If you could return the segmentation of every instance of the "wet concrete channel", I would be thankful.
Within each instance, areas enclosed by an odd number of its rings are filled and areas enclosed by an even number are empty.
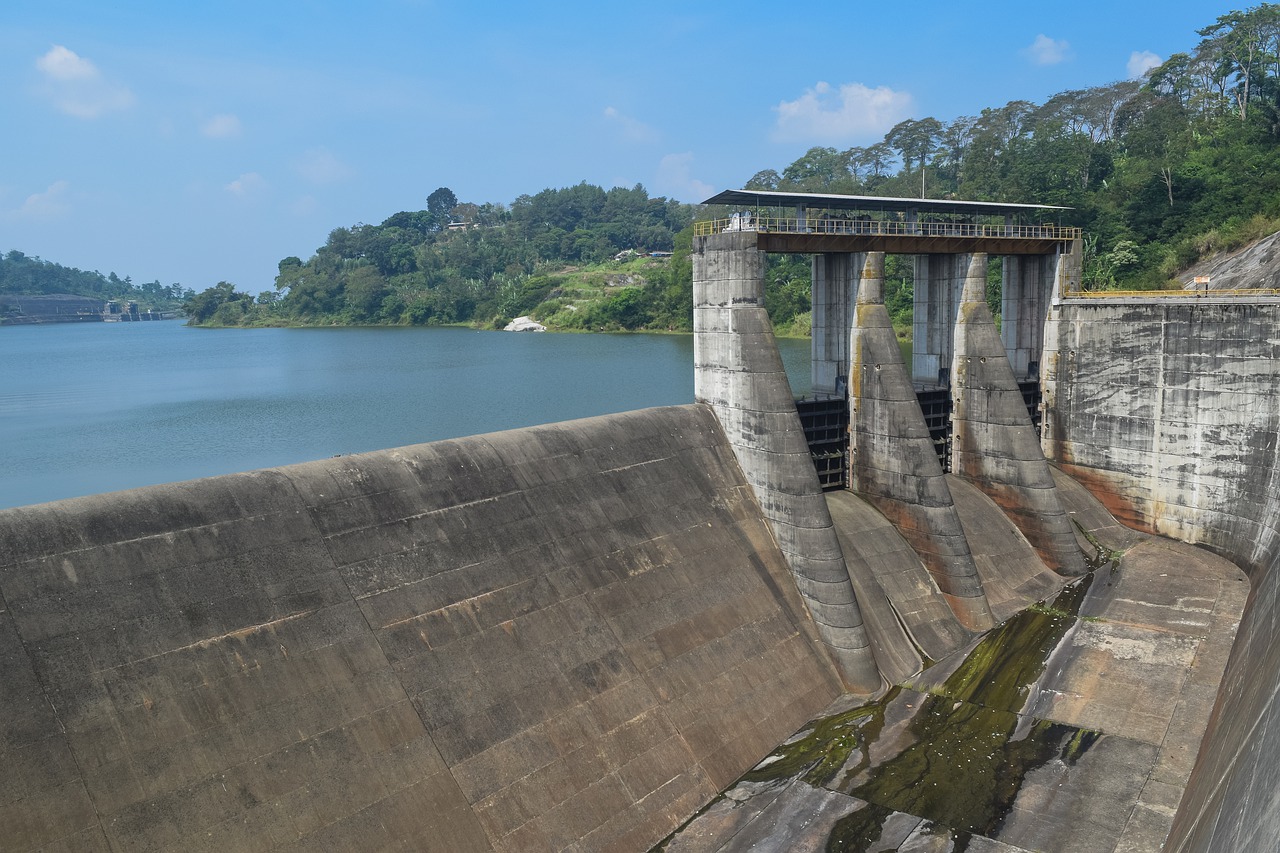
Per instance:
[[[1248,592],[1246,575],[1226,560],[1179,542],[1153,538],[1133,544],[1118,562],[1104,564],[1047,600],[1024,610],[962,650],[930,666],[869,705],[847,696],[779,747],[658,848],[666,853],[728,853],[732,851],[794,851],[1019,853],[1023,851],[1159,851],[1197,754]]]

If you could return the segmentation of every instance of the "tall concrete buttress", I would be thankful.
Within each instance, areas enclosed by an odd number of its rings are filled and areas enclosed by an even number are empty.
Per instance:
[[[764,254],[756,248],[756,235],[751,232],[733,232],[695,238],[693,264],[695,351],[695,398],[712,406],[723,427],[736,458],[764,511],[822,638],[848,687],[858,692],[877,692],[882,683],[835,531],[810,456],[764,303]]]
[[[953,426],[952,471],[972,481],[1007,513],[1049,567],[1063,575],[1077,575],[1086,572],[1085,560],[1058,495],[1054,480],[1032,425],[1016,379],[985,298],[988,255],[979,252],[969,256],[956,256],[968,267],[955,327],[955,346],[952,370]]]
[[[925,254],[914,256],[913,353],[912,377],[915,381],[946,386],[948,381],[944,372],[949,372],[952,366],[953,350],[952,334],[959,300],[964,278],[964,268],[959,261],[962,256],[951,254]]]
[[[823,253],[813,255],[811,268],[812,342],[812,390],[817,394],[842,394],[848,383],[850,313],[858,286],[858,279],[865,257],[865,253]]]
[[[1052,255],[1010,255],[1003,258],[1002,281],[1001,324],[1000,333],[1015,376],[1019,378],[1038,378],[1044,339],[1044,328],[1056,272],[1056,257]]]
[[[920,557],[960,623],[973,631],[993,627],[994,621],[961,523],[909,376],[883,298],[884,252],[867,254],[850,335],[850,451],[852,488],[870,500],[897,528]]]

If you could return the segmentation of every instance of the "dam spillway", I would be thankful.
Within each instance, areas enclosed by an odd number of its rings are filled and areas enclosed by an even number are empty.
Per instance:
[[[0,519],[5,677],[1,711],[8,783],[0,827],[13,849],[419,849],[439,850],[638,849],[654,842],[840,693],[748,490],[728,466],[722,433],[707,407],[690,406],[594,419],[6,511]]]
[[[1263,299],[1104,301],[1068,295],[1078,255],[1052,235],[1017,267],[1027,304],[1006,309],[1000,336],[963,291],[982,263],[977,239],[1018,240],[1012,225],[976,235],[894,233],[897,250],[936,249],[916,270],[933,284],[931,341],[909,367],[885,347],[865,244],[839,244],[816,276],[846,289],[815,328],[815,374],[852,393],[853,492],[822,493],[759,299],[761,231],[700,237],[696,405],[649,410],[0,512],[0,744],[6,769],[0,800],[0,836],[12,850],[643,850],[661,842],[696,813],[752,814],[717,798],[808,723],[902,684],[943,691],[925,677],[955,663],[983,632],[1080,581],[1085,541],[1071,520],[1108,547],[1154,560],[1150,584],[1122,561],[1116,596],[1081,612],[1073,636],[1137,650],[1174,648],[1165,682],[1138,672],[1135,684],[1166,684],[1182,671],[1189,698],[1152,715],[1178,743],[1136,726],[1140,702],[1114,722],[1078,683],[1043,681],[1027,715],[1144,749],[1152,772],[1129,801],[1108,849],[1269,850],[1277,836],[1271,768],[1280,667],[1274,648],[1279,402],[1274,363],[1280,306]],[[969,850],[1082,849],[1059,811],[1014,799],[1006,841],[975,833]],[[954,474],[943,471],[911,386],[943,377],[965,390]],[[1188,646],[1234,629],[1233,567],[1132,536],[1112,515],[1143,534],[1202,545],[1249,573],[1249,599],[1230,661],[1219,645]],[[816,813],[802,797],[797,812],[757,809],[749,831],[719,846],[739,850]],[[1034,365],[1045,391],[1043,439],[1037,442],[1016,384]],[[894,828],[916,821],[897,846],[937,841],[921,816],[884,802]],[[1104,662],[1096,674],[1134,659],[1072,640],[1067,645]],[[1147,607],[1192,623],[1156,634]],[[1194,583],[1217,582],[1222,602],[1207,607]],[[1096,797],[1109,776],[1083,786]]]

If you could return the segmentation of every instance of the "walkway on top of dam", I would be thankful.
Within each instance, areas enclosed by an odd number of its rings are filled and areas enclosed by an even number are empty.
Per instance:
[[[1082,236],[1080,229],[1042,222],[1045,216],[1072,210],[1059,206],[970,201],[745,190],[726,190],[702,202],[739,209],[734,215],[695,223],[695,235],[706,235],[735,231],[756,232],[760,251],[782,253],[807,253],[880,251],[896,254],[951,254],[981,252],[996,255],[1048,255]],[[777,211],[792,211],[785,216]]]

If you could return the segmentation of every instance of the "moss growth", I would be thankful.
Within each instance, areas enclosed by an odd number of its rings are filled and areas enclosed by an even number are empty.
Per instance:
[[[923,695],[895,686],[881,700],[813,721],[741,781],[785,784],[792,780],[849,794],[868,803],[835,823],[827,839],[826,850],[848,852],[869,850],[878,841],[891,814],[899,812],[924,819],[924,831],[949,836],[954,852],[968,849],[974,835],[994,836],[1010,811],[1030,773],[1054,760],[1073,766],[1099,741],[1101,733],[1060,723],[1021,716],[1031,688],[1043,674],[1049,658],[1075,622],[1092,581],[1092,574],[1061,590],[1054,598],[1029,608],[985,636],[943,684]]]
[[[878,737],[883,727],[886,706],[901,693],[901,688],[894,687],[880,701],[812,722],[802,730],[802,736],[780,747],[760,766],[744,775],[743,781],[768,781],[790,778],[799,778],[816,787],[825,787],[848,762],[855,749],[861,752],[860,758],[846,776],[864,769],[869,763],[867,745]]]

